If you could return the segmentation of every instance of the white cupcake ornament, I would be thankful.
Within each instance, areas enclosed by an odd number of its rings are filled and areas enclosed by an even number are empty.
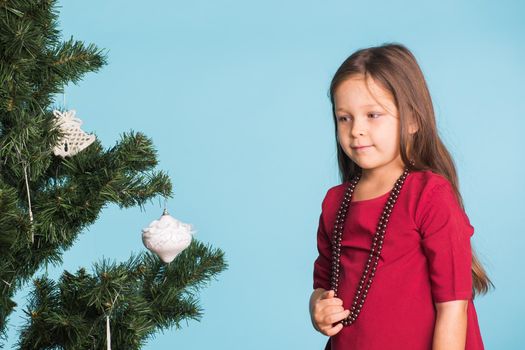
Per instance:
[[[157,254],[163,262],[168,263],[174,260],[176,256],[189,246],[191,242],[192,236],[195,232],[192,225],[184,223],[176,219],[169,215],[165,208],[163,214],[159,220],[152,221],[147,228],[142,229],[142,239],[145,246],[151,251]]]

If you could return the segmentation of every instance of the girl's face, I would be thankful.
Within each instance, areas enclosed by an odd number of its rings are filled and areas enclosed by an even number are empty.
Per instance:
[[[398,172],[403,170],[404,165],[400,155],[400,121],[394,101],[390,93],[382,88],[370,78],[369,87],[373,95],[368,92],[363,76],[353,76],[340,83],[334,93],[334,106],[337,123],[337,136],[339,144],[347,156],[367,173],[378,172],[382,174],[392,171]]]

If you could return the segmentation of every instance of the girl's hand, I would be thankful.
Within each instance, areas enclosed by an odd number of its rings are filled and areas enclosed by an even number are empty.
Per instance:
[[[318,298],[313,300],[311,310],[311,318],[315,328],[324,335],[331,336],[337,334],[344,326],[339,322],[335,327],[333,324],[345,318],[350,314],[350,310],[344,310],[342,299],[334,297],[335,293],[332,289],[324,292]]]

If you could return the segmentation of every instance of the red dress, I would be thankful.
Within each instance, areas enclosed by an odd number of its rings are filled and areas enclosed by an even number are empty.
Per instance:
[[[431,350],[436,314],[434,302],[468,299],[468,316],[466,350],[477,350],[484,349],[472,296],[471,253],[470,239],[474,232],[474,228],[456,199],[451,185],[445,177],[427,170],[409,172],[390,216],[380,257],[374,279],[357,320],[329,339],[332,350],[399,350]],[[375,228],[390,193],[386,193],[381,196],[371,199],[351,202],[344,227],[341,245],[339,296],[343,301],[343,307],[349,310],[355,294],[355,290],[369,255]],[[317,246],[319,255],[315,261],[313,275],[314,279],[313,288],[330,289],[331,248],[330,243],[335,220],[347,183],[329,188],[323,201],[317,236]]]

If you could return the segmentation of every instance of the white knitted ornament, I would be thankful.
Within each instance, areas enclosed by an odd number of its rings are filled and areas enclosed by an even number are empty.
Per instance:
[[[95,135],[86,134],[80,127],[83,123],[81,119],[75,117],[76,110],[71,110],[63,112],[54,109],[53,113],[56,118],[55,123],[61,130],[64,136],[53,149],[55,155],[63,157],[75,155],[90,145],[95,141]]]
[[[174,260],[176,256],[189,246],[191,242],[192,236],[195,232],[192,225],[184,223],[170,216],[165,209],[164,212],[160,219],[152,221],[148,227],[142,230],[142,239],[145,246],[151,251],[157,254],[163,262],[168,263]]]

